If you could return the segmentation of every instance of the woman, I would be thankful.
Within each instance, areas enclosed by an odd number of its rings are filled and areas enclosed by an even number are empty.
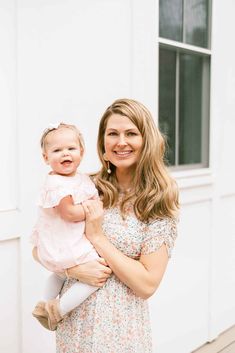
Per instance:
[[[86,216],[86,235],[101,257],[105,259],[108,267],[101,263],[94,262],[80,265],[69,270],[69,276],[90,284],[102,286],[99,290],[94,293],[65,319],[57,327],[57,353],[152,353],[151,333],[147,299],[153,294],[159,285],[166,269],[168,261],[176,236],[176,221],[178,205],[178,190],[174,181],[169,175],[163,161],[164,153],[164,139],[155,125],[150,113],[141,103],[128,99],[121,99],[115,101],[105,112],[100,122],[98,137],[98,151],[102,166],[100,172],[95,175],[94,181],[99,191],[103,206],[100,201],[91,200],[83,203]],[[74,280],[70,278],[62,291],[66,291],[72,284]]]

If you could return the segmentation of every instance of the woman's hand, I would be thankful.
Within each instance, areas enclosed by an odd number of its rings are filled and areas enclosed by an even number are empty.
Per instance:
[[[99,238],[104,235],[102,230],[103,210],[103,203],[98,199],[96,200],[88,200],[82,203],[85,212],[86,218],[85,234],[88,239],[93,243],[95,239]]]
[[[74,278],[80,281],[96,287],[102,287],[110,276],[112,272],[112,271],[107,265],[107,264],[103,258],[98,258],[100,259],[81,264],[68,269],[67,270],[69,277]]]

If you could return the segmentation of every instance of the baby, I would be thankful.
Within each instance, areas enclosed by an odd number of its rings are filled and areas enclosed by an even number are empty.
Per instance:
[[[93,247],[84,234],[85,226],[85,214],[82,204],[85,200],[98,198],[98,193],[92,181],[88,176],[77,171],[83,156],[84,150],[84,144],[83,139],[78,129],[73,125],[60,123],[46,129],[41,138],[41,146],[44,160],[50,166],[51,170],[47,176],[40,194],[39,205],[39,211],[38,218],[31,239],[36,251],[38,259],[43,266],[53,273],[49,277],[46,284],[43,301],[38,302],[32,314],[45,327],[50,330],[54,331],[57,327],[58,322],[67,314],[80,304],[90,295],[99,288],[79,282],[74,283],[58,300],[58,297],[67,275],[67,269],[76,265],[96,259],[98,259],[98,255]]]

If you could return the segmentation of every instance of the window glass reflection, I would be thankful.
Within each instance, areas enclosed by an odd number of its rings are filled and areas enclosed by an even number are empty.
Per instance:
[[[196,55],[184,54],[180,54],[180,94],[179,117],[179,164],[194,164],[201,163],[201,148],[202,108],[202,63],[203,65],[202,57]]]
[[[204,47],[208,47],[208,0],[186,0],[185,3],[185,21],[184,19],[185,25],[185,42],[197,46]]]
[[[159,126],[161,131],[166,135],[168,148],[167,148],[166,159],[169,164],[174,165],[175,163],[175,111],[176,94],[175,90],[176,82],[175,84],[176,70],[176,55],[175,51],[160,48],[159,57]]]
[[[183,1],[181,0],[160,0],[159,3],[159,33],[160,37],[162,37],[178,41],[182,41],[182,36],[183,14],[183,9],[182,5]]]

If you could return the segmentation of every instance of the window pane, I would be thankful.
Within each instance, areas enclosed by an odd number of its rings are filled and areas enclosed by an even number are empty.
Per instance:
[[[175,89],[176,85],[175,81],[176,73],[176,55],[175,51],[160,48],[159,53],[159,126],[161,131],[166,135],[168,144],[168,148],[166,158],[170,165],[175,165],[175,100],[176,94]]]
[[[183,0],[160,0],[159,3],[159,33],[160,37],[162,37],[178,41],[182,41],[182,29],[183,7],[182,2],[183,4]]]
[[[208,47],[208,0],[185,0],[185,12],[184,16],[185,28],[185,39],[186,43],[198,46],[204,47]]]
[[[202,163],[202,116],[205,109],[202,105],[202,98],[204,94],[208,99],[209,97],[208,92],[204,92],[206,87],[203,88],[203,58],[197,55],[185,54],[180,54],[180,80],[179,119],[179,164],[193,164]]]

